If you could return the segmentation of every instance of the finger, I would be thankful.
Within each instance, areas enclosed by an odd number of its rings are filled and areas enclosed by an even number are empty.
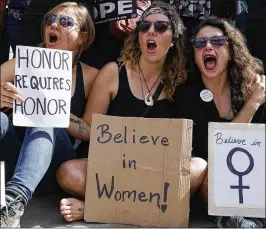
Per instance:
[[[18,93],[18,90],[12,83],[8,82],[4,82],[6,83],[2,83],[1,86],[7,90],[9,90],[15,93]]]
[[[12,98],[21,102],[23,102],[26,100],[21,96],[20,95],[8,90],[4,89],[3,89],[1,93],[3,95],[7,97],[8,97]]]
[[[264,86],[265,84],[265,75],[261,75],[261,82]]]
[[[7,102],[12,104],[13,102],[13,98],[7,97],[9,96],[1,95],[1,101]]]
[[[13,104],[8,103],[4,101],[1,101],[1,108],[8,107],[9,108],[13,108]]]

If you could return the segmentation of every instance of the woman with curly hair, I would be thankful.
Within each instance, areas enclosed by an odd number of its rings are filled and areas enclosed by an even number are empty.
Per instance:
[[[197,29],[192,43],[194,54],[193,60],[195,67],[191,72],[189,83],[178,87],[174,96],[176,115],[179,117],[192,119],[194,121],[193,132],[193,156],[208,160],[208,122],[215,122],[261,123],[266,123],[265,106],[265,78],[261,61],[251,56],[246,44],[245,38],[237,29],[224,20],[213,17],[202,22]],[[218,227],[263,227],[263,222],[257,219],[236,216],[234,217],[216,217]],[[198,186],[194,187],[195,191],[201,187],[204,201],[208,200],[207,190],[207,162],[205,162],[205,169],[203,173],[198,172],[197,176],[191,178],[193,186],[193,179],[200,177],[206,177],[204,185],[198,181]]]
[[[86,111],[83,118],[90,127],[93,113],[105,114],[114,116],[131,117],[168,118],[174,118],[173,107],[171,100],[176,86],[184,82],[187,77],[185,69],[185,65],[183,39],[183,34],[184,28],[179,16],[175,10],[171,5],[159,1],[153,3],[143,14],[140,19],[135,30],[126,41],[121,59],[121,64],[110,63],[101,69],[93,86],[88,102]],[[64,164],[60,167],[57,173],[58,180],[64,190],[70,194],[84,198],[85,194],[85,179],[87,168],[87,160],[74,160]],[[67,199],[62,199],[60,205],[60,210],[66,221],[71,222],[84,218],[84,201],[72,198]],[[157,102],[154,94],[158,95]],[[147,112],[147,107],[150,107],[149,112]]]

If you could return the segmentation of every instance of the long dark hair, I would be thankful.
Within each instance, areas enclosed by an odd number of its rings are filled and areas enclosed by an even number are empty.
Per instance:
[[[228,80],[230,84],[231,90],[231,98],[232,110],[235,115],[241,110],[244,104],[249,97],[251,93],[251,87],[254,82],[255,78],[255,74],[260,74],[260,75],[264,73],[262,61],[252,56],[247,46],[246,39],[239,30],[229,23],[223,19],[215,17],[210,17],[202,22],[199,26],[195,29],[193,38],[195,37],[203,27],[209,26],[217,28],[221,30],[226,37],[227,35],[229,46],[229,50],[231,58],[228,65]],[[193,75],[199,78],[201,73],[195,63],[194,59],[194,55],[192,55],[192,63],[191,76]]]

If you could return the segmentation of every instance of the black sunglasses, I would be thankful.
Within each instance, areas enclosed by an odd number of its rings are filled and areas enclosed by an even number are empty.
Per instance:
[[[49,15],[45,16],[44,21],[45,24],[49,26],[53,23],[57,21],[58,19],[60,24],[63,27],[70,27],[70,28],[74,26],[76,24],[78,26],[74,21],[74,19],[72,17],[60,15],[54,14]]]
[[[170,28],[171,28],[171,26],[170,22],[164,21],[158,21],[153,23],[148,21],[142,20],[137,22],[137,30],[140,32],[147,32],[150,28],[152,24],[154,25],[154,29],[159,33],[163,33]]]
[[[194,48],[204,48],[206,45],[209,40],[211,44],[216,47],[220,47],[224,45],[226,40],[227,40],[227,37],[225,36],[214,36],[210,37],[203,37],[191,39],[193,40],[191,41]]]

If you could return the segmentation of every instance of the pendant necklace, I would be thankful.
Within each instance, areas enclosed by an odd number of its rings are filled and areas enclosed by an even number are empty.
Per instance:
[[[142,92],[144,99],[145,104],[148,106],[153,106],[154,104],[153,98],[151,92],[154,87],[158,81],[161,77],[161,74],[160,74],[151,88],[150,90],[149,88],[146,81],[142,71],[140,67],[139,61],[138,60],[139,74],[140,80],[142,91]],[[144,81],[147,89],[148,91],[148,92],[145,97],[144,96],[144,93],[142,85],[141,78],[140,74],[141,74]]]

